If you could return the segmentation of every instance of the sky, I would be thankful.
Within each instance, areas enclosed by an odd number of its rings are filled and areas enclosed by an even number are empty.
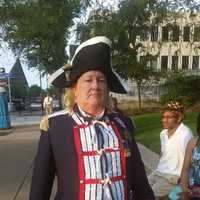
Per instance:
[[[8,49],[5,43],[2,44],[2,48],[0,48],[0,67],[1,67],[5,68],[5,72],[8,73],[10,72],[13,66],[14,65],[17,58],[14,55],[11,50]],[[36,85],[40,86],[40,75],[38,70],[33,68],[29,69],[25,61],[26,60],[24,60],[20,58],[20,61],[25,75],[30,88],[31,85]],[[42,77],[42,88],[45,89],[48,87],[47,78],[47,76],[43,76],[45,77]],[[69,44],[74,43],[74,38],[72,38],[69,40]],[[67,46],[66,49],[67,54],[69,53],[69,49]]]
[[[0,67],[6,68],[5,69],[6,73],[9,73],[13,65],[15,64],[16,58],[10,50],[4,45],[3,45],[4,47],[0,49]],[[25,75],[28,82],[29,86],[33,85],[37,85],[40,86],[40,80],[39,71],[37,70],[32,69],[28,69],[28,68],[25,62],[21,59],[21,64]],[[47,87],[46,77],[43,77],[45,78],[42,78],[42,88],[44,89],[48,88]]]

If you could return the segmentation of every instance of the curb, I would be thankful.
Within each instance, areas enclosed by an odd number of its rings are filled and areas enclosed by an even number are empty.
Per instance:
[[[8,129],[0,129],[0,136],[5,136],[9,134],[13,131],[13,128],[12,127]]]
[[[40,122],[36,123],[32,123],[22,124],[12,124],[12,128],[20,128],[34,126],[38,126],[39,129],[39,126]]]
[[[35,129],[37,128],[39,132],[39,123],[33,123],[35,124],[31,123],[33,124],[12,124],[11,128],[9,129],[4,129],[0,130],[0,137],[2,136],[6,136],[10,134],[15,131],[17,131],[17,132],[21,130],[19,129],[28,128],[33,127],[31,128]]]
[[[39,132],[40,128],[39,123],[34,123],[36,124],[16,124],[12,126],[13,130],[13,131],[18,132],[24,131],[23,132],[27,129],[31,129],[30,128],[33,130],[38,130]]]

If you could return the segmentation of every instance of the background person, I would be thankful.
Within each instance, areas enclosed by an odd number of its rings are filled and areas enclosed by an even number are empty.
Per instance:
[[[179,102],[175,101],[170,101],[167,105],[163,110],[162,117],[162,123],[164,128],[160,134],[161,146],[161,153],[158,165],[155,171],[150,174],[148,178],[151,186],[157,199],[161,198],[169,194],[170,191],[177,183],[181,173],[185,152],[186,147],[188,142],[192,137],[192,133],[190,129],[183,123],[184,113],[184,108]]]
[[[110,100],[111,102],[110,101],[111,105],[112,112],[114,112],[119,113],[123,115],[124,114],[121,109],[119,109],[118,105],[118,101],[116,97],[114,97],[110,96]]]
[[[46,115],[50,115],[53,111],[53,99],[50,94],[51,93],[47,93],[47,95],[44,99],[43,104],[43,108],[45,109],[45,113]]]
[[[135,128],[135,124],[133,120],[129,117],[125,115],[121,109],[119,109],[118,104],[117,98],[115,97],[110,96],[109,100],[110,108],[112,114],[111,114],[115,120],[119,122],[123,127],[123,124],[126,128],[128,132],[128,135],[133,136],[134,136]],[[123,122],[121,123],[121,119],[123,119]]]
[[[55,175],[57,175],[57,194],[55,199],[64,200],[95,200],[99,199],[106,200],[154,200],[154,195],[149,185],[139,151],[135,141],[129,140],[125,137],[126,128],[117,123],[107,111],[106,106],[109,96],[109,91],[120,93],[127,93],[124,87],[113,72],[111,66],[111,43],[109,39],[105,37],[95,37],[85,42],[78,47],[72,60],[72,67],[66,66],[58,70],[50,79],[51,83],[59,87],[69,87],[66,98],[67,110],[60,111],[49,116],[48,121],[43,121],[43,128],[35,161],[31,186],[30,200],[49,200]]]

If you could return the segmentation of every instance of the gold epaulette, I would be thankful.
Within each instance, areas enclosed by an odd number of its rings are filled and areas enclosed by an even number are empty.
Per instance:
[[[125,148],[124,151],[124,156],[126,157],[130,157],[131,156],[131,152],[130,148]]]
[[[49,127],[49,121],[48,116],[44,116],[41,121],[40,124],[40,129],[44,131],[48,131]]]

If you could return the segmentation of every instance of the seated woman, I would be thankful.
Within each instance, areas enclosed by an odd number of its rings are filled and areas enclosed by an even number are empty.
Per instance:
[[[197,132],[198,136],[196,138],[192,138],[189,142],[186,149],[185,157],[182,171],[181,176],[181,184],[183,192],[181,194],[181,199],[184,200],[200,200],[200,114],[199,112],[197,119]]]

